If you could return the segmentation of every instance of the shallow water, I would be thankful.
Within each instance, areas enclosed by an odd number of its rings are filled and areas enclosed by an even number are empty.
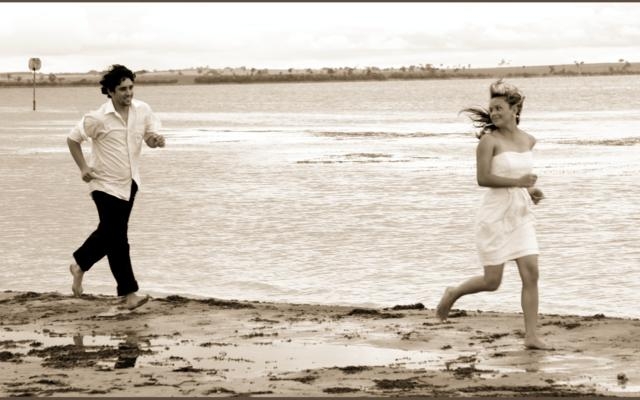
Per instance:
[[[379,346],[353,344],[321,343],[309,338],[295,341],[266,337],[260,341],[241,346],[224,343],[201,342],[175,337],[138,338],[134,335],[76,335],[72,337],[46,330],[32,332],[0,332],[5,347],[25,361],[35,361],[46,356],[47,361],[58,368],[71,365],[90,365],[97,370],[110,371],[121,369],[168,366],[174,371],[199,371],[225,380],[258,377],[268,374],[279,374],[313,369],[354,367],[354,360],[361,366],[384,366],[417,370],[437,371],[469,367],[482,372],[488,381],[501,375],[519,373],[566,374],[568,380],[557,380],[554,384],[566,384],[571,386],[596,384],[598,388],[614,395],[637,394],[640,390],[637,385],[618,382],[615,372],[619,362],[612,357],[598,357],[581,354],[558,354],[514,349],[509,345],[500,352],[501,356],[477,357],[477,352],[472,350],[465,352],[446,350],[431,351],[390,348]],[[581,376],[578,371],[589,371]]]
[[[135,96],[148,102],[163,120],[168,146],[162,150],[143,149],[142,190],[136,201],[130,225],[130,238],[135,273],[143,291],[157,295],[178,294],[252,300],[382,306],[420,302],[434,308],[444,288],[482,271],[476,255],[473,232],[474,211],[483,192],[475,183],[475,140],[470,123],[457,112],[466,106],[483,105],[490,80],[452,80],[302,84],[137,87]],[[546,198],[536,209],[540,248],[540,312],[550,313],[639,317],[639,269],[640,186],[636,184],[640,166],[637,129],[640,118],[640,76],[537,78],[511,80],[527,94],[521,127],[538,138],[534,165]],[[38,112],[31,112],[31,89],[4,89],[0,91],[0,187],[0,248],[5,261],[0,267],[0,289],[70,292],[69,262],[71,254],[97,225],[97,214],[65,145],[67,132],[83,113],[104,101],[97,88],[38,89]],[[458,308],[519,312],[520,282],[515,264],[509,264],[500,291],[461,298]],[[85,278],[85,292],[113,294],[116,289],[105,260],[97,264]]]

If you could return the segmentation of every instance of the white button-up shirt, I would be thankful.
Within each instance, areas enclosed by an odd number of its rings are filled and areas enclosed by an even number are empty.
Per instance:
[[[89,166],[93,168],[95,178],[89,182],[90,191],[101,191],[128,201],[130,196],[132,180],[140,187],[139,162],[143,140],[149,133],[158,133],[161,125],[159,120],[153,113],[149,105],[133,98],[129,108],[128,123],[115,110],[111,98],[99,108],[85,115],[82,119],[71,131],[68,137],[79,143],[91,139],[92,146],[91,157],[87,162]]]

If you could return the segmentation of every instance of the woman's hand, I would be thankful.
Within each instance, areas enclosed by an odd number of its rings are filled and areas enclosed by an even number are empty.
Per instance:
[[[517,186],[521,187],[530,188],[534,186],[537,180],[537,175],[533,174],[526,174],[517,179]]]
[[[540,201],[540,200],[544,199],[544,194],[539,188],[531,187],[527,189],[530,196],[533,202],[533,203],[537,205]]]

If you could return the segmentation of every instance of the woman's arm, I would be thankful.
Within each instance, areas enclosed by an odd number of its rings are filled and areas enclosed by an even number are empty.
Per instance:
[[[526,174],[519,178],[510,178],[498,176],[491,173],[491,163],[493,158],[496,145],[494,139],[485,134],[480,140],[476,150],[477,181],[479,186],[496,188],[509,187],[530,187],[534,185],[537,178],[536,174]]]

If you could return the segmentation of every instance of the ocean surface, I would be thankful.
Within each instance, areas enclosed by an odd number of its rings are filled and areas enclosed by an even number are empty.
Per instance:
[[[149,103],[162,121],[168,145],[163,149],[142,149],[142,187],[133,210],[129,232],[135,274],[143,291],[156,296],[175,294],[233,299],[382,307],[420,302],[434,308],[445,288],[482,272],[475,248],[473,226],[475,212],[484,191],[475,182],[475,129],[459,109],[488,103],[488,79],[454,80],[136,87],[136,97]],[[538,139],[534,154],[539,186],[547,197],[535,208],[540,249],[540,309],[541,313],[640,317],[640,76],[511,78],[527,95],[520,126]],[[98,225],[96,209],[65,144],[68,131],[84,114],[106,100],[97,87],[36,89],[37,111],[32,111],[32,88],[0,89],[0,290],[70,292],[71,278],[68,269],[72,253]],[[502,286],[498,291],[463,297],[454,308],[520,312],[520,279],[514,262],[507,264]],[[105,259],[85,275],[85,293],[115,294],[115,284]]]

